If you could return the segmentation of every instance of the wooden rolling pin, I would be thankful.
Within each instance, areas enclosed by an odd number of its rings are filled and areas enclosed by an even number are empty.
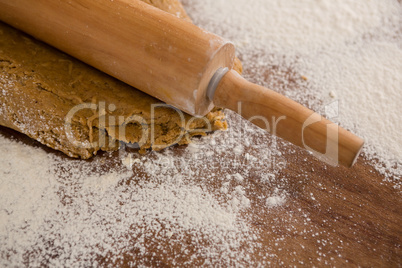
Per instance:
[[[299,104],[271,90],[248,82],[231,69],[235,58],[235,50],[233,44],[192,24],[137,0],[0,0],[0,19],[5,22],[81,60],[94,67],[192,115],[202,116],[209,112],[215,105],[236,111],[240,102],[242,116],[272,133],[294,144],[307,149],[337,164],[341,164],[349,167],[353,165],[363,145],[363,140]]]

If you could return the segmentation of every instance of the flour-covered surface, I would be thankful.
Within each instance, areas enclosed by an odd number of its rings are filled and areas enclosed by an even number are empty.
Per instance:
[[[74,160],[42,146],[22,135],[0,127],[0,266],[113,266],[279,266],[346,266],[397,267],[401,265],[401,226],[400,158],[400,125],[396,121],[400,113],[401,69],[401,4],[397,1],[295,1],[257,0],[253,2],[209,0],[199,1],[185,0],[187,10],[197,24],[233,40],[238,46],[248,79],[270,87],[319,111],[365,138],[368,144],[354,168],[332,167],[317,160],[308,153],[274,138],[228,111],[229,130],[195,140],[194,144],[169,148],[163,151],[140,155],[134,149],[128,148],[112,154],[102,154],[89,161]]]
[[[12,138],[16,133],[3,129],[0,141],[1,165],[1,179],[0,198],[1,210],[0,235],[2,243],[1,252],[1,263],[19,265],[26,264],[35,266],[45,264],[60,266],[85,266],[105,263],[136,265],[141,264],[221,264],[230,265],[255,263],[254,254],[264,255],[260,230],[251,228],[249,215],[253,207],[265,210],[266,199],[279,194],[283,197],[278,205],[283,205],[288,191],[286,180],[280,179],[279,170],[272,160],[281,161],[280,152],[274,148],[264,132],[246,128],[245,122],[237,121],[239,127],[234,126],[232,131],[203,138],[188,147],[178,147],[142,156],[130,149],[111,155],[104,154],[91,161],[73,160],[30,144],[23,143],[24,137]],[[242,134],[248,136],[248,147],[239,142]],[[255,149],[251,144],[260,146]]]

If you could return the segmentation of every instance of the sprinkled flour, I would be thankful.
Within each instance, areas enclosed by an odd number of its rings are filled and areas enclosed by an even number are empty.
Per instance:
[[[286,202],[286,198],[285,194],[281,193],[280,194],[278,189],[275,189],[274,193],[272,196],[268,197],[266,201],[266,205],[269,207],[274,207],[282,205]]]
[[[121,151],[118,156],[109,157],[105,155],[89,162],[67,159],[45,152],[41,149],[28,146],[0,135],[0,154],[8,156],[0,158],[0,242],[0,264],[20,266],[29,261],[30,267],[45,264],[53,266],[97,266],[99,257],[112,264],[122,264],[124,256],[129,257],[135,256],[129,266],[143,265],[142,259],[150,259],[157,263],[160,253],[171,252],[170,263],[188,258],[184,264],[223,265],[249,265],[253,263],[249,255],[260,248],[258,231],[251,230],[244,214],[252,205],[248,196],[253,190],[245,186],[245,179],[255,172],[261,176],[262,187],[270,189],[273,182],[262,179],[263,174],[275,174],[281,170],[268,163],[280,160],[279,152],[268,142],[265,131],[259,131],[253,136],[254,127],[235,116],[231,120],[238,125],[228,132],[202,138],[190,146],[177,150],[165,150],[159,153],[154,152],[145,156]],[[257,148],[247,152],[248,158],[241,156],[230,158],[231,152],[226,149],[231,148],[246,135]],[[271,191],[267,190],[260,199],[269,197]],[[209,157],[223,161],[208,161]],[[188,243],[182,244],[184,238]]]

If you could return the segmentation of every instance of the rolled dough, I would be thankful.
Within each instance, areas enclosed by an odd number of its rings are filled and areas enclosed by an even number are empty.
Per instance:
[[[109,151],[119,149],[121,142],[138,144],[141,153],[148,149],[159,150],[175,144],[188,144],[192,136],[205,134],[212,131],[226,129],[227,125],[222,109],[216,108],[203,118],[196,118],[167,106],[156,99],[113,78],[15,29],[0,22],[0,124],[23,133],[47,146],[63,152],[71,157],[90,158],[100,150]],[[186,20],[190,20],[179,1],[175,0],[142,0]],[[236,60],[236,70],[241,72],[241,62]]]

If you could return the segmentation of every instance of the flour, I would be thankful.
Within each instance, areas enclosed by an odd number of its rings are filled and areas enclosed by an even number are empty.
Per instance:
[[[277,0],[256,0],[251,3],[245,0],[232,1],[229,6],[225,0],[212,0],[200,1],[184,0],[189,12],[196,24],[231,40],[237,45],[239,56],[243,61],[246,77],[250,76],[253,81],[269,87],[324,114],[327,107],[337,100],[338,114],[329,114],[329,118],[364,138],[366,142],[363,152],[383,175],[394,180],[398,186],[402,175],[402,126],[399,122],[402,106],[401,98],[402,90],[402,7],[400,2],[394,0],[376,1],[367,1],[345,0],[340,1],[294,0],[285,1]],[[299,74],[302,79],[290,88],[286,75],[289,70]],[[273,70],[269,81],[265,78],[266,72],[254,70]],[[252,76],[247,74],[248,68],[253,70]],[[300,88],[308,89],[301,93]]]
[[[286,199],[283,195],[274,195],[269,197],[268,197],[266,201],[266,205],[270,208],[283,205],[285,203]]]
[[[145,264],[146,260],[158,261],[159,256],[171,251],[167,260],[171,263],[179,262],[185,265],[254,265],[249,253],[260,249],[259,231],[250,228],[250,224],[243,214],[256,205],[250,202],[249,195],[254,191],[246,184],[251,170],[262,176],[266,174],[275,174],[281,170],[267,164],[280,156],[267,140],[267,133],[257,131],[257,135],[246,135],[255,128],[235,114],[229,114],[229,118],[234,124],[230,131],[196,140],[192,146],[173,150],[168,149],[143,156],[136,153],[121,152],[118,157],[105,155],[97,157],[90,162],[62,158],[39,149],[0,136],[0,154],[8,156],[0,158],[0,239],[1,243],[0,256],[0,266],[22,266],[28,259],[31,266],[49,265],[54,266],[98,266],[98,258],[104,258],[108,263],[121,264],[124,256],[133,258],[132,266]],[[250,160],[232,153],[229,149],[235,147],[244,136],[248,136],[249,142],[259,147],[255,150],[248,152]],[[267,189],[276,182],[266,182]],[[253,165],[249,165],[244,161],[252,161]],[[263,198],[270,197],[268,192]],[[222,159],[217,162],[210,159]]]
[[[335,1],[325,0],[321,1],[313,0],[290,0],[286,1],[274,0],[256,0],[252,4],[245,0],[234,0],[229,6],[225,0],[209,0],[203,1],[183,0],[189,14],[196,24],[204,28],[234,41],[240,51],[250,54],[251,50],[263,50],[270,53],[278,53],[286,55],[311,53],[324,48],[342,45],[358,36],[379,28],[391,34],[392,30],[383,26],[395,27],[400,17],[400,4],[396,1],[391,0],[379,1],[357,1],[349,0]]]
[[[190,235],[194,241],[187,245],[195,250],[195,256],[205,255],[205,259],[215,264],[224,255],[230,265],[232,252],[240,254],[236,261],[240,263],[249,263],[241,248],[245,246],[250,250],[258,244],[248,237],[251,233],[247,224],[240,216],[240,211],[250,205],[250,201],[245,197],[245,191],[239,186],[228,191],[232,198],[226,202],[221,201],[203,189],[202,185],[193,182],[187,174],[180,174],[172,167],[165,167],[165,173],[159,174],[160,170],[145,168],[146,178],[136,177],[132,179],[138,182],[134,188],[127,184],[133,173],[125,166],[117,166],[106,173],[99,171],[92,172],[93,167],[101,167],[100,158],[91,164],[76,160],[68,161],[47,154],[41,149],[32,148],[19,143],[0,137],[0,153],[4,155],[8,151],[8,158],[1,158],[0,217],[0,239],[2,243],[0,250],[1,256],[9,255],[8,259],[0,258],[0,264],[20,266],[29,258],[31,267],[46,264],[53,266],[85,266],[96,265],[96,257],[112,254],[116,256],[112,263],[119,264],[123,255],[136,254],[138,263],[142,264],[140,256],[149,254],[149,248],[169,237],[172,245],[177,244],[183,236]],[[172,258],[179,258],[183,255],[188,255],[184,249],[179,248]],[[58,258],[47,258],[56,254]],[[132,159],[133,155],[123,157]]]

